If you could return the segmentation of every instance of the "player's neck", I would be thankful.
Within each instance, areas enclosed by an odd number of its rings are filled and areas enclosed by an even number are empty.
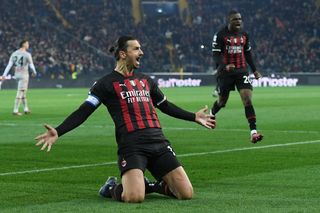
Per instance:
[[[232,33],[236,33],[235,34],[239,33],[240,30],[234,29],[229,25],[228,26],[228,31]]]
[[[26,48],[22,47],[18,50],[22,51],[26,51]]]
[[[123,75],[124,76],[128,76],[132,75],[133,69],[128,67],[125,62],[126,61],[117,61],[116,67],[115,70],[116,71]]]

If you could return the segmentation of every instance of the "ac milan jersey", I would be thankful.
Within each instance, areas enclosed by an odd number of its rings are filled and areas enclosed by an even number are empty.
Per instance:
[[[134,72],[131,76],[124,76],[115,70],[113,72],[103,77],[93,85],[89,93],[89,96],[86,101],[96,107],[102,103],[106,106],[115,124],[117,140],[124,135],[135,131],[150,128],[154,128],[161,129],[160,124],[154,107],[160,104],[167,99],[160,90],[155,82],[148,76],[138,72]]]
[[[234,64],[236,69],[242,69],[246,68],[245,51],[250,51],[251,47],[248,34],[245,32],[240,31],[235,33],[228,30],[228,27],[225,27],[216,34],[214,35],[212,45],[212,50],[213,52],[217,52],[221,54],[223,58],[223,64],[225,65],[230,64]]]

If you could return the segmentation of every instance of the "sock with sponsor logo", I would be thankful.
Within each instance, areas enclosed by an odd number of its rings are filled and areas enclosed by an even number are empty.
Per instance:
[[[177,198],[171,191],[169,187],[165,181],[158,181],[154,183],[149,183],[149,186],[147,191],[146,189],[146,193],[151,193],[153,192],[165,195],[172,197]]]
[[[255,111],[252,105],[248,105],[250,106],[245,106],[245,114],[249,124],[250,130],[255,130],[256,128],[256,118]]]

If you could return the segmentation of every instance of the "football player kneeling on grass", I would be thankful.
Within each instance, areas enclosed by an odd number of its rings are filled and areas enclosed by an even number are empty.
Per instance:
[[[196,122],[201,125],[209,129],[215,129],[215,118],[206,113],[207,107],[204,108],[195,113],[189,112],[180,108],[168,101],[155,82],[148,76],[134,70],[139,68],[141,58],[143,55],[140,44],[137,39],[127,36],[121,36],[110,50],[114,55],[117,61],[115,69],[100,79],[93,85],[85,102],[75,111],[70,115],[56,128],[46,125],[47,132],[35,138],[39,141],[35,145],[42,146],[41,150],[45,150],[50,151],[53,145],[59,137],[77,127],[81,124],[102,104],[106,106],[115,124],[116,130],[116,139],[118,147],[118,165],[122,179],[121,183],[117,183],[115,177],[110,177],[105,184],[101,188],[99,192],[101,196],[112,198],[118,201],[131,202],[135,203],[143,201],[146,193],[155,192],[180,199],[191,199],[193,195],[193,187],[184,169],[178,160],[173,149],[163,133],[161,127],[155,108],[156,107],[164,113],[179,119]],[[152,184],[144,177],[144,173],[147,168],[158,181]]]

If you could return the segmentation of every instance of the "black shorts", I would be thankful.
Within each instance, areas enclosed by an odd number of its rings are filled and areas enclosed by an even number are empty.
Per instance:
[[[229,73],[221,73],[221,74],[217,76],[217,88],[219,95],[223,96],[227,96],[228,95],[230,91],[234,91],[236,86],[238,91],[242,89],[251,89],[252,91],[252,87],[251,80],[250,80],[248,72],[240,71],[241,70],[236,70]]]
[[[144,172],[147,168],[153,176],[155,178],[160,181],[164,175],[177,168],[181,165],[177,159],[175,153],[167,141],[163,141],[162,143],[148,144],[144,144],[144,148],[136,148],[134,152],[126,153],[118,153],[118,166],[122,176],[125,172],[131,169],[139,169]]]

